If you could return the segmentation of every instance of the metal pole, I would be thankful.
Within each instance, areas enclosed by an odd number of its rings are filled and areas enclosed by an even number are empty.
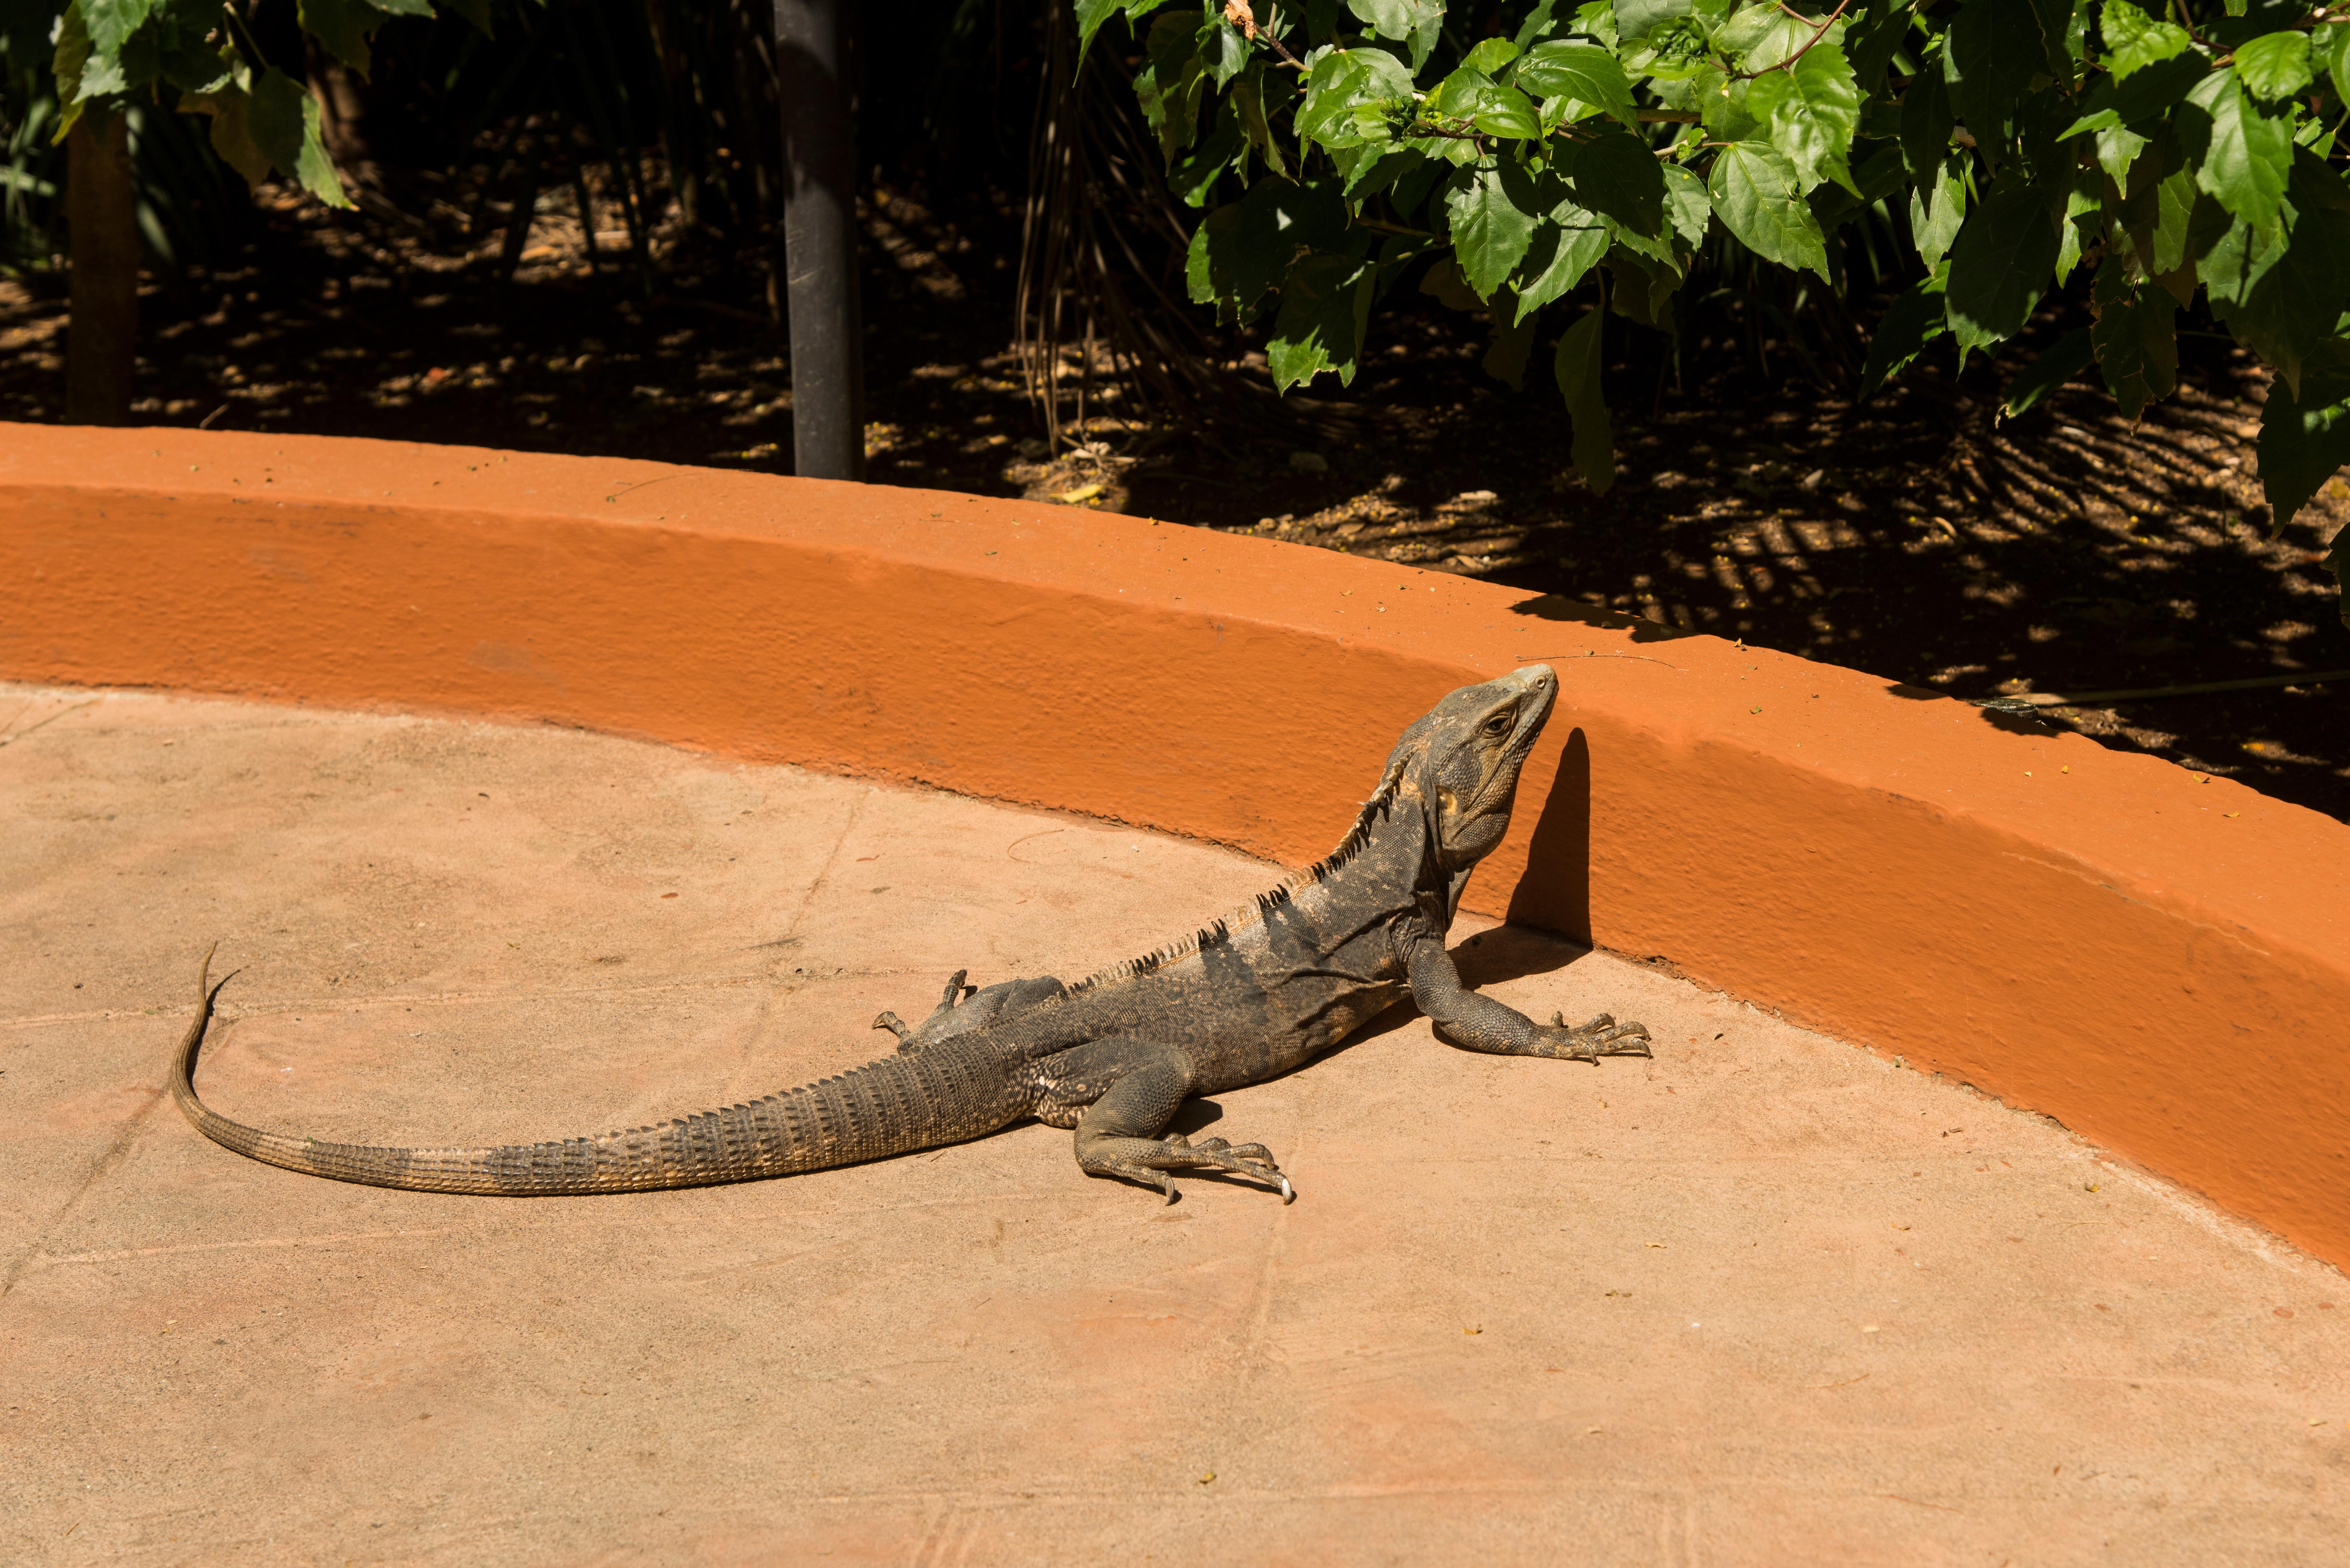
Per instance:
[[[793,404],[795,472],[802,477],[861,480],[864,472],[863,394],[855,214],[856,130],[851,43],[857,0],[774,0],[785,160],[785,224],[787,315]]]

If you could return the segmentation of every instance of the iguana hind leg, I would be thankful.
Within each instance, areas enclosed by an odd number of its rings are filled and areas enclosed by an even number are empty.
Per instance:
[[[1084,1107],[1075,1122],[1075,1152],[1081,1168],[1090,1175],[1114,1177],[1158,1189],[1171,1204],[1177,1196],[1172,1173],[1181,1170],[1220,1170],[1254,1179],[1294,1201],[1295,1189],[1262,1144],[1233,1145],[1220,1137],[1194,1145],[1180,1135],[1158,1136],[1191,1092],[1193,1078],[1189,1060],[1177,1049],[1138,1040],[1107,1038],[1060,1054],[1045,1064],[1049,1083],[1043,1119],[1066,1125],[1050,1113]]]
[[[909,1027],[892,1012],[886,1011],[876,1018],[873,1028],[889,1030],[899,1038],[899,1053],[909,1053],[995,1021],[1003,1014],[1064,995],[1066,989],[1056,978],[1045,977],[1015,980],[983,989],[964,984],[968,971],[958,971],[947,981],[941,1002],[919,1026]]]

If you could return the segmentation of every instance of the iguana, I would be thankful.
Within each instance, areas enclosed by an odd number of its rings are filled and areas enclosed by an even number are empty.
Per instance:
[[[1583,1026],[1544,1025],[1462,985],[1443,941],[1471,868],[1503,838],[1522,765],[1544,727],[1558,691],[1554,671],[1539,664],[1453,691],[1404,732],[1351,829],[1332,854],[1208,929],[1067,985],[1045,977],[972,988],[959,971],[919,1028],[885,1012],[874,1023],[899,1035],[899,1052],[845,1074],[726,1109],[599,1136],[504,1147],[417,1148],[336,1144],[246,1127],[207,1110],[194,1094],[192,1072],[219,989],[200,973],[197,1014],[175,1057],[172,1088],[178,1106],[202,1133],[229,1148],[298,1172],[397,1189],[498,1195],[579,1194],[724,1183],[837,1167],[979,1137],[1027,1116],[1073,1131],[1082,1170],[1157,1188],[1173,1202],[1177,1170],[1236,1172],[1295,1199],[1295,1190],[1263,1145],[1159,1135],[1185,1099],[1266,1081],[1305,1064],[1408,992],[1447,1042],[1483,1053],[1579,1059],[1650,1053],[1647,1029],[1602,1014]]]

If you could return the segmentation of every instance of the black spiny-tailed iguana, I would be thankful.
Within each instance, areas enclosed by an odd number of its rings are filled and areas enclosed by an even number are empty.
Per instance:
[[[410,1148],[334,1144],[249,1128],[213,1114],[195,1097],[192,1074],[217,990],[200,976],[198,1013],[174,1060],[173,1096],[194,1127],[226,1147],[296,1171],[389,1188],[498,1195],[580,1194],[733,1182],[829,1168],[976,1138],[1029,1116],[1074,1131],[1081,1169],[1174,1191],[1173,1171],[1234,1171],[1295,1195],[1263,1146],[1159,1136],[1185,1099],[1265,1081],[1308,1062],[1408,992],[1446,1041],[1480,1052],[1595,1061],[1606,1054],[1650,1054],[1646,1029],[1602,1015],[1579,1027],[1541,1023],[1463,987],[1443,941],[1471,869],[1503,838],[1522,765],[1548,718],[1558,687],[1551,669],[1534,665],[1452,692],[1404,732],[1354,826],[1332,855],[1207,929],[1067,986],[1054,979],[1016,980],[974,991],[954,975],[939,1007],[916,1029],[884,1012],[876,1023],[899,1035],[899,1053],[837,1076],[743,1105],[648,1127],[564,1140],[484,1147]]]

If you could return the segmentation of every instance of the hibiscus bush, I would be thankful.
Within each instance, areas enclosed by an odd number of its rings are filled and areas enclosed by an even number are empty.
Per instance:
[[[1574,463],[1595,492],[1614,479],[1599,337],[1604,308],[1669,328],[1677,294],[1702,257],[1813,274],[1824,290],[1875,289],[1888,245],[1912,284],[1881,315],[1860,377],[1869,391],[1946,334],[1962,357],[2018,334],[2050,289],[2085,271],[2095,323],[2055,342],[2008,389],[2016,411],[2092,364],[2130,415],[2176,385],[2176,317],[2202,293],[2218,322],[2275,371],[2259,442],[2262,482],[2280,529],[2350,457],[2350,193],[2340,141],[2350,69],[2350,0],[2175,0],[2151,12],[2127,0],[1074,0],[1082,39],[1098,48],[1105,26],[1126,30],[1140,105],[1160,142],[1173,192],[1202,213],[1188,254],[1189,292],[1227,322],[1267,322],[1269,366],[1282,390],[1326,372],[1350,382],[1369,341],[1374,306],[1402,281],[1492,321],[1488,369],[1515,385],[1544,345],[1572,422]]]

